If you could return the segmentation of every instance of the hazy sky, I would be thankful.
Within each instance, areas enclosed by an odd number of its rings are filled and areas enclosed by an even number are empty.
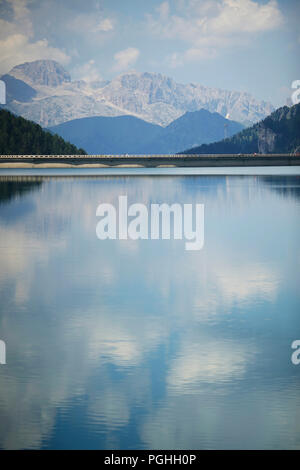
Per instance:
[[[131,70],[157,72],[167,75],[182,83],[196,82],[208,86],[244,91],[248,91],[260,99],[270,100],[275,106],[285,104],[287,97],[291,96],[291,82],[300,78],[300,0],[290,0],[112,0],[0,0],[0,73],[5,73],[14,65],[28,61],[45,58],[57,60],[64,65],[74,78],[95,79],[110,79],[119,74]]]

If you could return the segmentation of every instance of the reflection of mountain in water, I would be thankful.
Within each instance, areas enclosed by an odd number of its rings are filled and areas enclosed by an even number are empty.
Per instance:
[[[9,177],[0,177],[0,204],[8,202],[17,197],[29,192],[33,191],[38,188],[42,184],[42,180],[30,181],[26,181],[22,178],[15,177],[13,180]]]
[[[289,176],[291,175],[281,176],[271,175],[269,176],[265,176],[261,178],[261,181],[268,186],[268,188],[284,197],[298,199],[300,199],[300,176]]]
[[[0,448],[6,448],[124,448],[243,448],[299,447],[299,427],[294,414],[300,406],[297,377],[289,356],[289,345],[299,324],[299,287],[298,241],[294,235],[299,226],[294,224],[297,205],[294,199],[280,198],[258,177],[116,177],[95,178],[43,178],[43,189],[18,197],[19,192],[0,210],[10,214],[10,221],[0,219],[0,335],[9,347],[8,367],[0,367]],[[186,252],[180,240],[99,240],[95,234],[97,205],[103,202],[117,203],[119,195],[128,195],[128,202],[205,203],[205,243],[203,251]],[[22,199],[35,208],[20,218]],[[291,256],[283,256],[288,245]]]

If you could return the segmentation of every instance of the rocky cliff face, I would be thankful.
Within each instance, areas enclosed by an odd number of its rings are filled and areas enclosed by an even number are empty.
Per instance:
[[[258,147],[258,152],[262,154],[271,153],[274,151],[276,140],[276,133],[274,132],[270,129],[264,126],[264,124],[261,124],[257,131]]]
[[[199,84],[179,84],[170,78],[157,73],[141,73],[133,72],[120,75],[109,82],[94,83],[72,82],[70,76],[61,65],[54,61],[46,60],[40,60],[29,63],[22,64],[15,67],[10,71],[9,75],[31,86],[36,92],[36,96],[29,102],[21,102],[16,98],[11,100],[7,107],[14,112],[37,122],[43,126],[53,126],[69,120],[92,116],[110,116],[131,115],[162,126],[166,126],[186,112],[196,111],[203,108],[211,112],[218,112],[223,116],[242,123],[253,123],[262,119],[274,110],[270,103],[255,100],[250,94],[205,87]]]
[[[120,107],[135,113],[146,116],[148,120],[155,122],[156,114],[160,114],[159,112],[162,104],[168,108],[168,114],[172,115],[172,119],[168,119],[168,115],[162,118],[161,125],[166,125],[181,115],[188,111],[196,111],[202,108],[206,109],[211,112],[217,112],[224,116],[229,115],[231,119],[241,122],[256,122],[273,111],[273,107],[268,103],[256,101],[250,94],[216,89],[205,87],[199,84],[179,84],[170,78],[158,74],[150,73],[139,73],[134,72],[119,76],[110,82],[107,86],[103,88],[102,94],[106,100]]]
[[[71,78],[67,71],[58,63],[56,61],[48,60],[36,60],[38,61],[24,63],[14,67],[8,74],[31,85],[40,85],[52,87],[57,87],[61,85],[66,82],[70,82]]]

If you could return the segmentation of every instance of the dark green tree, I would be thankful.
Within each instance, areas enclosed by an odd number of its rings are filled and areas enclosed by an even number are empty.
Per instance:
[[[83,149],[79,149],[74,145],[66,141],[56,134],[53,134],[44,130],[37,124],[33,122],[17,116],[6,110],[0,108],[0,154],[5,155],[60,155],[87,155]]]

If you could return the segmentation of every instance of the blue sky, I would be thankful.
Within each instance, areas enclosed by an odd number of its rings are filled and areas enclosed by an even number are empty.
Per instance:
[[[147,0],[11,0],[0,0],[0,73],[5,73],[15,64],[38,59],[55,59],[64,65],[74,78],[95,79],[110,79],[129,70],[158,72],[171,77],[181,83],[197,82],[207,86],[250,92],[257,98],[270,101],[276,106],[283,105],[292,94],[291,83],[300,78],[300,0]]]

